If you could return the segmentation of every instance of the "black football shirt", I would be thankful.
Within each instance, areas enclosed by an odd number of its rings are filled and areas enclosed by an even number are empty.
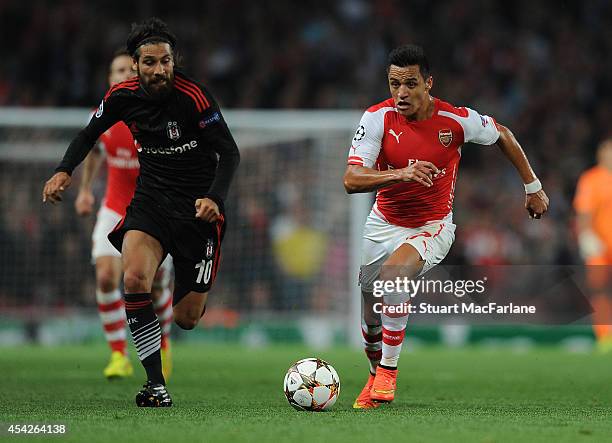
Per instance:
[[[240,158],[237,146],[224,120],[218,105],[206,88],[176,70],[173,90],[164,99],[155,99],[144,90],[136,77],[111,87],[88,124],[70,144],[62,161],[56,170],[71,174],[75,167],[81,163],[100,135],[120,120],[126,123],[132,134],[137,148],[140,165],[140,172],[132,204],[150,204],[154,202],[168,212],[171,217],[193,219],[195,211],[194,204],[197,198],[210,197],[222,207]]]

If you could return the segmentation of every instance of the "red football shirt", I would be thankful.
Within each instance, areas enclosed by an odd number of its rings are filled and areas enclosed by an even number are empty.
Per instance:
[[[106,152],[107,174],[107,180],[104,201],[104,205],[122,216],[126,214],[126,209],[130,202],[135,192],[136,182],[139,172],[139,165],[135,143],[131,133],[127,126],[122,122],[118,122],[100,136],[99,141],[99,145]]]
[[[432,117],[422,121],[409,121],[395,110],[393,99],[389,99],[371,107],[364,113],[349,152],[348,164],[361,166],[383,170],[404,168],[417,161],[428,161],[436,165],[440,172],[434,176],[432,187],[428,188],[416,182],[400,183],[380,189],[377,193],[375,209],[390,223],[400,226],[412,228],[423,226],[426,222],[444,219],[452,210],[455,186],[462,145],[469,142],[485,145],[491,145],[497,141],[499,134],[494,120],[490,117],[481,115],[469,108],[458,108],[436,98],[434,111]]]

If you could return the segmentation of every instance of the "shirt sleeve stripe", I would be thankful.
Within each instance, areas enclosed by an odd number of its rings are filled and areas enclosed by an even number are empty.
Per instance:
[[[120,83],[118,83],[112,86],[108,91],[104,97],[104,100],[107,100],[110,95],[117,90],[123,88],[127,88],[133,90],[138,88],[139,84],[138,79],[131,79]]]
[[[198,112],[202,112],[204,109],[202,104],[196,97],[193,93],[186,89],[185,89],[177,83],[175,83],[175,87],[187,95],[195,102]]]
[[[176,75],[175,80],[175,84],[189,91],[196,97],[200,104],[203,110],[207,109],[210,105],[208,101],[200,89],[194,83],[186,81],[186,80]]]
[[[210,104],[205,95],[202,91],[200,87],[194,83],[182,77],[177,77],[180,83],[181,82],[185,87],[192,88],[190,89],[199,96],[203,102],[205,107],[206,108],[210,107]]]

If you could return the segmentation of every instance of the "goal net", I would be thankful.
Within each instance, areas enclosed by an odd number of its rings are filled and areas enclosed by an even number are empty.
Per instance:
[[[228,228],[223,246],[220,272],[209,298],[209,307],[200,328],[184,336],[188,339],[231,338],[252,343],[301,340],[320,345],[357,340],[359,305],[356,283],[359,233],[369,207],[369,196],[346,196],[342,182],[348,147],[360,115],[353,111],[257,111],[237,110],[225,112],[225,117],[241,150],[241,163],[227,201]],[[75,214],[74,205],[81,169],[75,172],[72,187],[66,192],[62,203],[54,206],[41,204],[41,190],[74,135],[85,124],[89,111],[85,109],[36,109],[0,108],[0,342],[34,339],[39,341],[58,342],[102,338],[102,332],[95,311],[95,281],[90,255],[94,217],[81,218]],[[104,173],[94,187],[98,203],[104,188]]]

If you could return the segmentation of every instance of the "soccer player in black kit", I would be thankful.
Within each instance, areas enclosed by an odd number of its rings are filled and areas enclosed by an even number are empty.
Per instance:
[[[137,67],[138,76],[111,87],[87,126],[72,141],[54,175],[45,183],[42,201],[61,202],[61,194],[70,184],[70,174],[81,163],[100,135],[118,121],[123,121],[129,128],[137,145],[140,170],[135,193],[124,218],[109,236],[110,241],[122,253],[127,321],[140,359],[147,373],[147,381],[136,397],[136,405],[149,407],[172,406],[162,373],[160,351],[161,331],[151,300],[152,282],[158,267],[168,253],[173,257],[175,269],[174,320],[182,329],[193,329],[205,311],[207,296],[218,270],[221,244],[225,228],[223,204],[240,158],[238,149],[214,99],[205,88],[175,69],[175,37],[161,20],[153,18],[133,26],[127,41],[127,47]]]

